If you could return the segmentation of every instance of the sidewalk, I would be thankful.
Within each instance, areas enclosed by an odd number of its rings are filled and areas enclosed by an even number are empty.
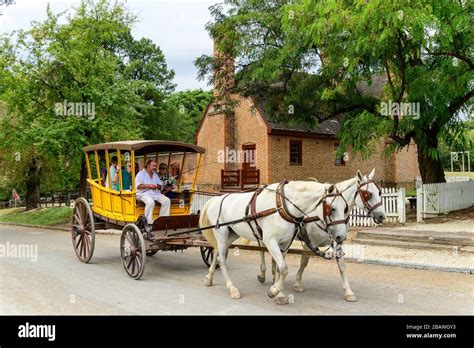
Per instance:
[[[359,228],[353,230],[350,244],[354,248],[358,246],[364,249],[363,254],[365,258],[396,263],[410,263],[415,268],[438,269],[448,268],[445,270],[461,271],[470,270],[470,273],[474,273],[474,219],[453,220],[445,218],[443,222],[438,219],[432,221],[428,220],[424,223],[408,223],[404,226]]]

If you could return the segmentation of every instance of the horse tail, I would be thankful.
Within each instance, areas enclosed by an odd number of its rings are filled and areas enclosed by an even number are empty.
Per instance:
[[[207,215],[207,210],[212,199],[208,201],[207,201],[203,207],[200,213],[199,225],[202,229],[202,227],[210,226],[211,224]],[[202,233],[211,246],[213,247],[215,252],[217,252],[218,248],[216,247],[218,246],[213,229],[209,228],[209,229],[202,230]]]

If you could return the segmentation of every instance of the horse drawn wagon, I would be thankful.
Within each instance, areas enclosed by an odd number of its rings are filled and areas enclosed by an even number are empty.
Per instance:
[[[72,240],[75,253],[81,262],[88,263],[93,255],[95,244],[95,231],[101,229],[121,229],[120,253],[123,266],[128,275],[138,280],[145,270],[146,258],[160,251],[175,251],[199,246],[204,263],[211,268],[206,282],[211,286],[213,272],[218,267],[216,253],[225,272],[225,259],[228,252],[212,252],[218,247],[212,231],[225,233],[229,226],[234,236],[224,241],[218,249],[238,247],[243,249],[260,251],[262,264],[258,278],[263,284],[265,276],[264,252],[269,251],[273,259],[279,259],[281,270],[286,267],[281,258],[287,253],[300,254],[305,258],[312,256],[327,256],[317,246],[327,246],[329,241],[335,245],[338,232],[344,237],[336,243],[340,246],[345,238],[348,218],[352,208],[356,204],[377,219],[384,218],[380,189],[373,180],[374,170],[367,178],[358,172],[356,177],[336,185],[321,184],[311,180],[304,182],[290,182],[284,194],[285,181],[249,192],[234,194],[242,196],[227,199],[226,209],[222,209],[224,200],[230,195],[213,194],[221,197],[213,201],[213,213],[204,206],[201,221],[207,222],[199,228],[200,217],[199,210],[191,209],[194,196],[203,193],[195,189],[205,150],[201,147],[181,142],[153,140],[113,142],[86,146],[84,150],[92,199],[92,205],[83,197],[76,198],[71,227]],[[172,192],[169,216],[160,216],[161,205],[154,206],[152,232],[146,227],[145,206],[137,197],[135,174],[151,159],[167,166],[176,182]],[[259,245],[233,243],[237,234],[246,239],[257,240]],[[295,237],[303,242],[305,249],[289,248]],[[286,231],[281,231],[286,237],[276,235],[273,231],[287,224]],[[265,227],[267,241],[257,220],[262,220]],[[343,254],[340,248],[333,255],[340,260]],[[351,293],[347,283],[346,295]],[[344,280],[343,263],[340,268]],[[281,241],[286,247],[278,246]],[[299,272],[300,279],[304,266]],[[307,230],[304,226],[311,223]]]
[[[122,231],[120,246],[122,264],[130,277],[138,279],[143,275],[146,262],[146,255],[150,256],[161,250],[182,250],[192,246],[199,246],[205,263],[209,264],[212,253],[202,236],[197,234],[176,233],[182,229],[190,229],[198,226],[199,214],[190,211],[199,170],[205,150],[198,146],[181,142],[150,140],[148,141],[128,141],[105,143],[84,147],[88,177],[87,181],[91,189],[92,205],[83,197],[77,198],[74,205],[71,229],[73,246],[77,256],[81,262],[88,263],[93,255],[95,244],[95,231],[101,229],[116,229]],[[152,230],[155,236],[151,239],[146,237],[143,219],[145,204],[136,198],[135,174],[150,159],[167,164],[170,170],[177,169],[173,174],[178,188],[172,193],[170,215],[159,217],[160,205],[155,206],[153,213],[155,219]],[[111,174],[111,163],[114,156],[117,161],[118,184],[113,185]],[[130,186],[125,184],[127,174],[130,178]]]

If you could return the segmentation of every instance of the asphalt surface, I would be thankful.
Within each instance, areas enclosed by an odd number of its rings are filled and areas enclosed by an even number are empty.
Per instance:
[[[325,315],[396,314],[402,315],[441,314],[474,314],[474,288],[473,275],[353,263],[347,263],[348,275],[353,290],[358,299],[355,303],[344,302],[340,276],[335,262],[312,258],[303,278],[305,293],[295,293],[292,288],[299,260],[296,256],[288,255],[289,271],[285,293],[290,296],[290,304],[282,306],[277,305],[266,295],[272,278],[268,267],[266,284],[261,285],[256,278],[259,267],[259,257],[255,252],[241,251],[236,256],[230,251],[228,265],[229,274],[243,297],[238,300],[231,300],[219,270],[216,274],[213,287],[206,287],[203,280],[208,271],[200,256],[199,249],[191,248],[181,252],[160,252],[152,257],[147,257],[146,269],[143,278],[137,281],[128,277],[121,264],[119,253],[119,235],[96,234],[95,252],[90,264],[82,264],[75,256],[69,233],[61,231],[0,225],[0,314],[219,314],[292,314]],[[28,258],[14,257],[11,251],[22,245],[33,246]],[[37,261],[33,252],[37,246]]]

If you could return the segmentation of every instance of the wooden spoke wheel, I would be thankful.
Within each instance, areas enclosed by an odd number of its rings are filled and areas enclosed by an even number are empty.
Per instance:
[[[204,262],[208,267],[210,267],[212,262],[214,248],[212,247],[201,246],[200,249],[201,255]],[[217,264],[216,268],[219,268],[219,264]]]
[[[95,243],[95,232],[94,217],[88,201],[84,197],[80,197],[75,200],[71,229],[72,241],[75,252],[80,261],[85,263],[89,262],[93,254]]]
[[[135,224],[128,224],[123,229],[120,243],[121,253],[121,260],[127,274],[134,279],[140,279],[143,274],[145,269],[146,257],[147,254],[146,247],[142,232],[140,230]]]
[[[146,255],[149,256],[153,256],[160,250],[148,250],[147,252],[146,250]]]

